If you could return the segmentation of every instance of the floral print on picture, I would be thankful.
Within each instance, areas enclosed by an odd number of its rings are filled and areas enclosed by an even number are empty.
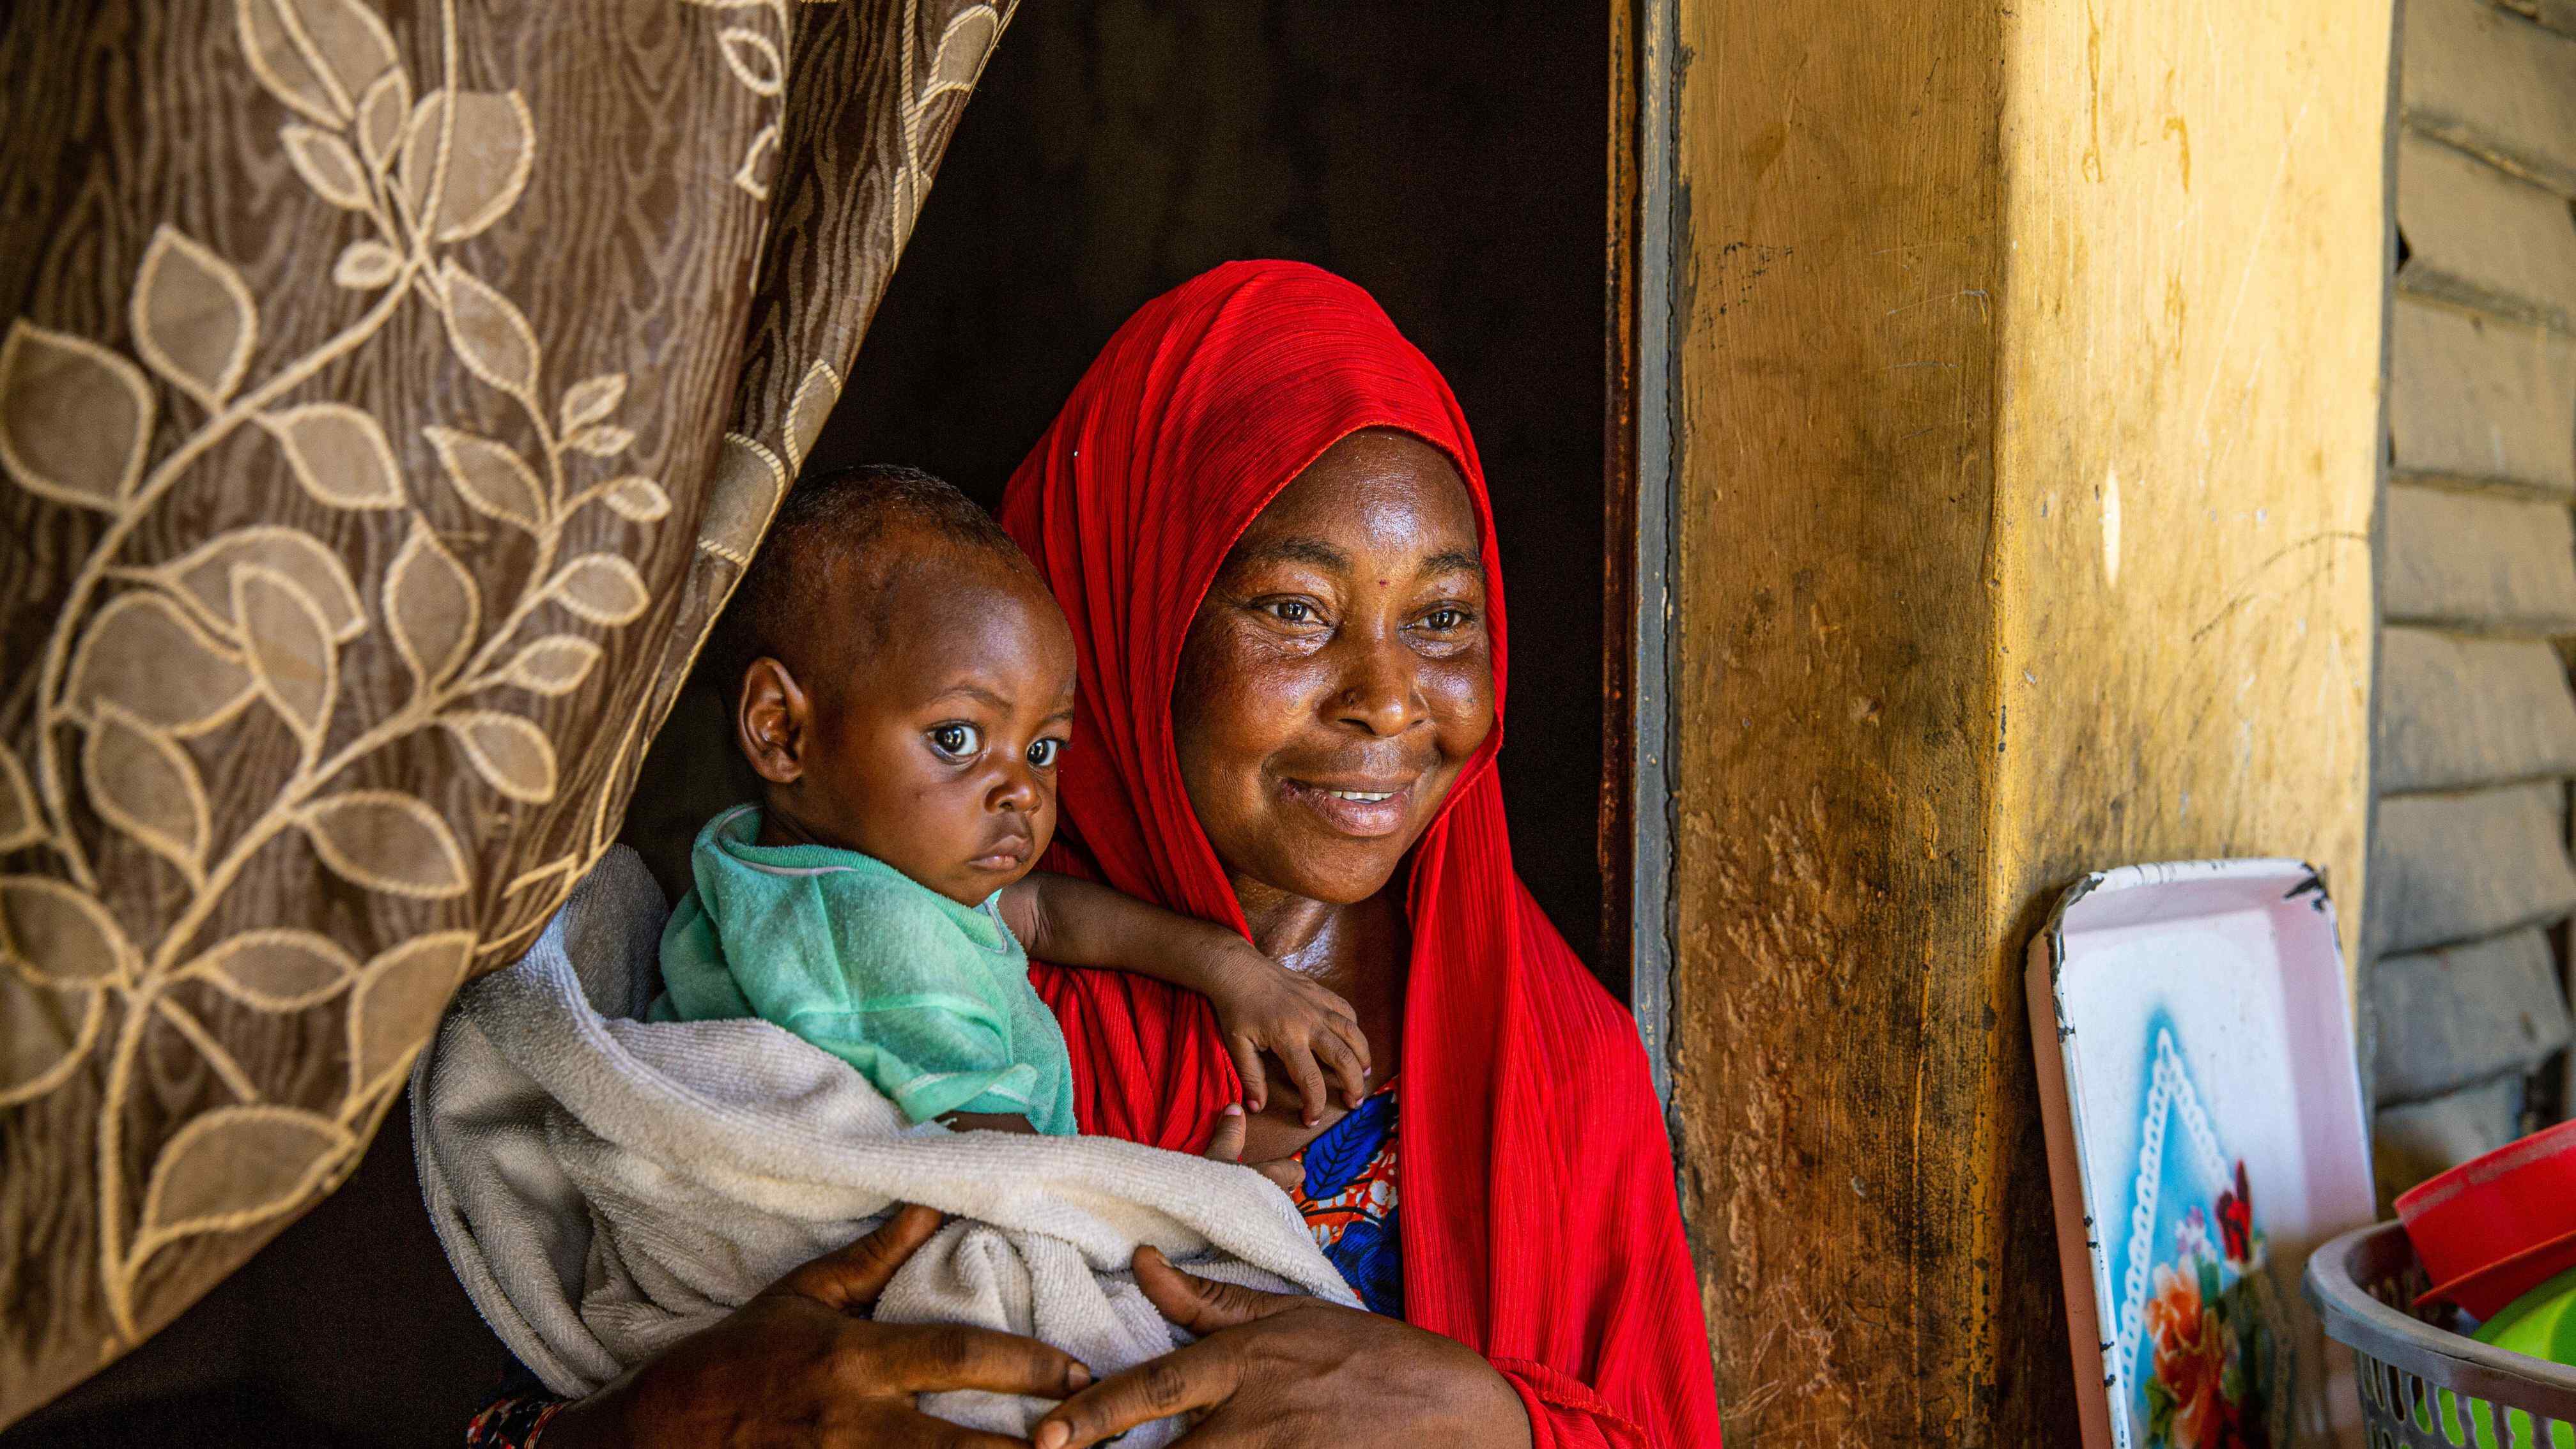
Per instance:
[[[2234,1164],[2233,1184],[2208,1207],[2190,1206],[2173,1230],[2171,1257],[2152,1268],[2153,1291],[2145,1307],[2146,1346],[2152,1357],[2141,1387],[2149,1445],[2179,1449],[2268,1449],[2275,1444],[2270,1408],[2277,1395],[2272,1309],[2263,1272],[2263,1242],[2253,1225],[2246,1168],[2241,1159]]]

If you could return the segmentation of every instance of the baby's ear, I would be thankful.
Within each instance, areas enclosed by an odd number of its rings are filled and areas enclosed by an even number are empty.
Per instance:
[[[775,659],[763,656],[748,666],[736,697],[734,720],[737,745],[754,770],[766,781],[780,785],[792,784],[802,776],[802,752],[810,725],[810,700],[784,665]]]

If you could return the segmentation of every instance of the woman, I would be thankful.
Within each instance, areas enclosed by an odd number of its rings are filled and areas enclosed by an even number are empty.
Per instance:
[[[1497,553],[1474,444],[1444,381],[1358,288],[1308,266],[1238,262],[1150,302],[1113,339],[1011,484],[1002,515],[1064,605],[1081,651],[1081,709],[1063,782],[1059,868],[1090,873],[1127,892],[1244,929],[1263,950],[1347,996],[1370,1042],[1372,1135],[1296,1116],[1297,1094],[1253,1083],[1242,1156],[1284,1182],[1374,1313],[1207,1284],[1140,1254],[1140,1285],[1197,1343],[1096,1385],[1058,1351],[1000,1334],[877,1326],[858,1314],[936,1220],[918,1210],[794,1274],[730,1318],[588,1400],[554,1410],[543,1443],[1007,1445],[918,1415],[916,1392],[971,1387],[1065,1399],[1035,1431],[1040,1449],[1079,1449],[1168,1413],[1197,1417],[1188,1444],[1714,1446],[1718,1433],[1705,1330],[1674,1203],[1669,1153],[1633,1026],[1583,970],[1514,875],[1495,771],[1506,657]],[[1066,1028],[1083,1130],[1198,1151],[1262,1065],[1229,1051],[1203,1001],[1132,975],[1038,968],[1039,987]]]

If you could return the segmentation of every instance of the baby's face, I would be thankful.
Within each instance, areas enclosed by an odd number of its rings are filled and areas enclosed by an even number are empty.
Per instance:
[[[850,633],[813,656],[853,662],[845,675],[808,682],[814,707],[796,788],[799,822],[817,838],[873,855],[955,902],[973,905],[1025,875],[1050,841],[1056,818],[1060,760],[1069,741],[1076,682],[1075,649],[1061,612],[1041,583],[1026,570],[969,550],[935,549],[892,570],[880,606],[890,611],[883,640],[869,649],[856,610],[816,620],[816,628]]]

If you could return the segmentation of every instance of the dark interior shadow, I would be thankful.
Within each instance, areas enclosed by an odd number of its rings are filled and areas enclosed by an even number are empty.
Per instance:
[[[1584,959],[1596,955],[1601,878],[1595,852],[1601,725],[1606,8],[1598,3],[1486,7],[1244,4],[1024,6],[980,85],[813,460],[897,462],[930,469],[989,505],[1103,343],[1139,304],[1226,259],[1269,256],[1312,261],[1365,285],[1449,379],[1476,435],[1498,518],[1512,629],[1510,708],[1501,768],[1522,876]],[[626,830],[670,893],[685,889],[688,846],[700,824],[756,785],[735,754],[712,681],[694,682],[648,760]]]

